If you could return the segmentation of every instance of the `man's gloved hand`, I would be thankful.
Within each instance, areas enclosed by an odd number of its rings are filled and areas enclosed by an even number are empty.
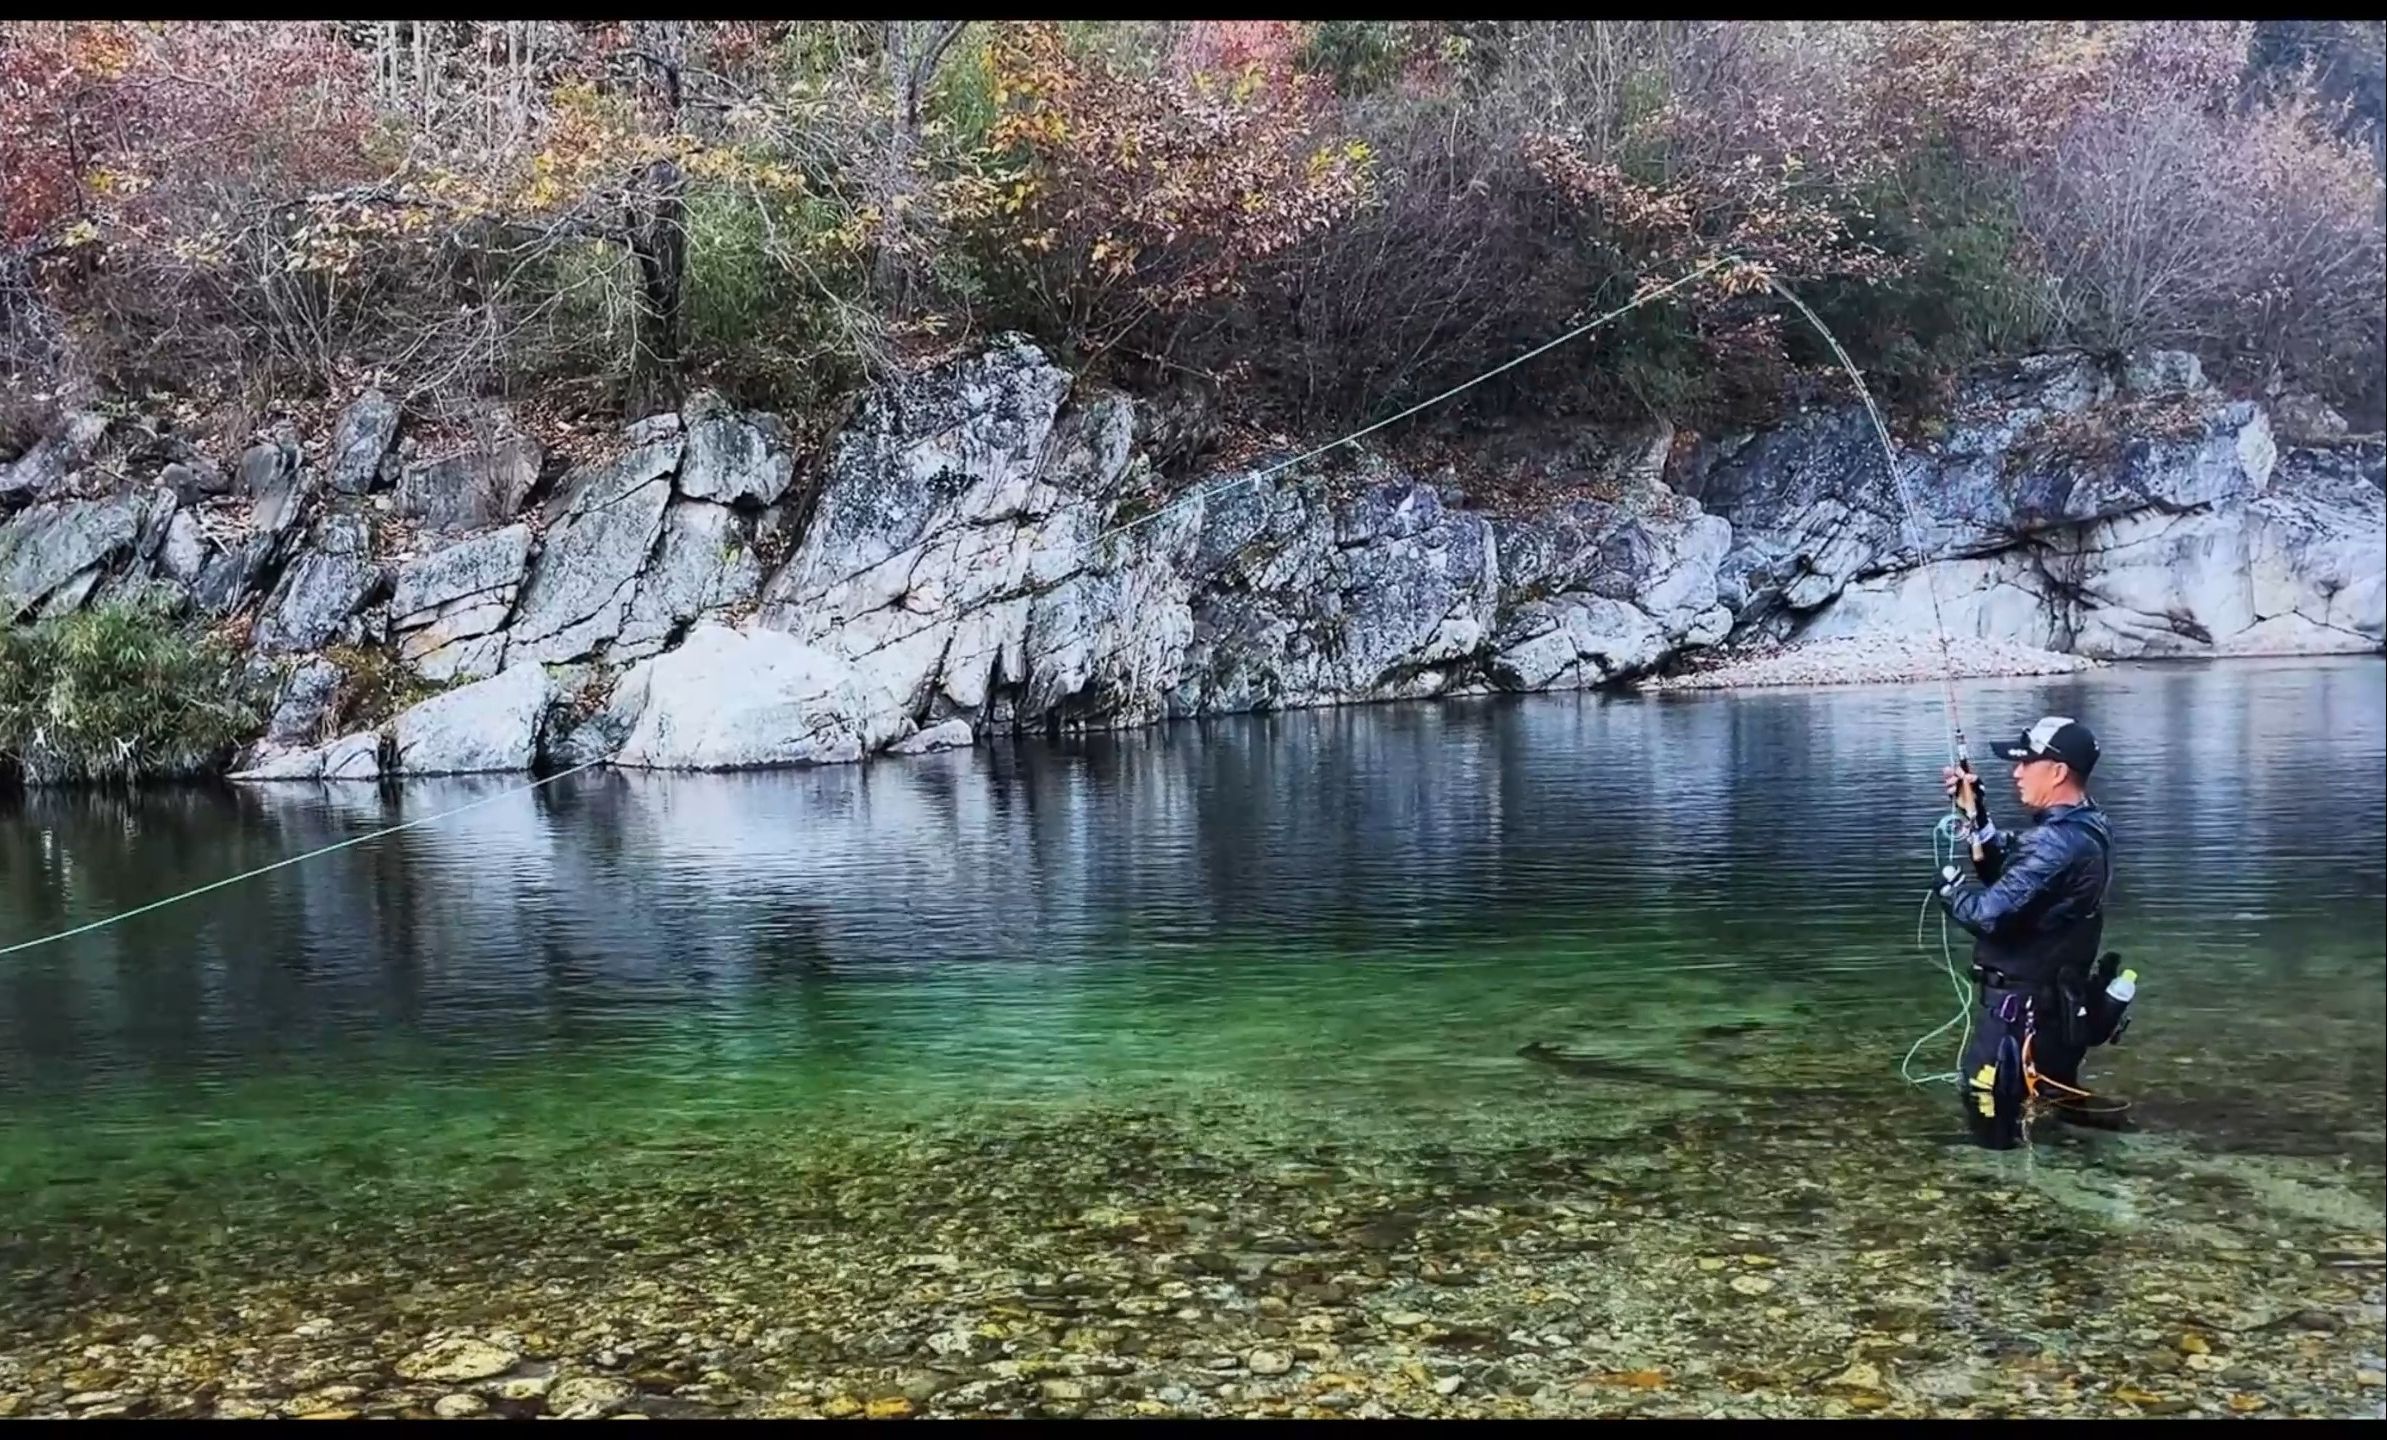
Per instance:
[[[1949,864],[1942,867],[1933,889],[1938,896],[1945,897],[1960,884],[1963,877],[1962,872],[1956,864]]]
[[[1990,825],[1985,796],[1977,776],[1965,768],[1951,766],[1943,768],[1943,788],[1972,831],[1986,831]]]

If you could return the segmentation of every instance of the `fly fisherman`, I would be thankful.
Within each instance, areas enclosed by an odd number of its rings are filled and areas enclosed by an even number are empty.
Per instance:
[[[2110,830],[2105,816],[2085,788],[2100,753],[2096,737],[2075,719],[2051,715],[1996,752],[2010,760],[2018,799],[2037,819],[2031,828],[2009,832],[1992,824],[1978,777],[1967,767],[1946,769],[1944,785],[1964,821],[1972,857],[1971,874],[1952,864],[1942,871],[1935,893],[1946,914],[1976,937],[1973,974],[1977,984],[1976,1028],[1959,1066],[1959,1094],[1975,1142],[1991,1149],[2008,1149],[2018,1142],[2027,1089],[2047,1083],[2058,1100],[2079,1095],[2079,1069],[2087,1048],[2109,1037],[2112,1020],[2092,986],[2092,971],[2109,970],[2118,957],[2099,959],[2104,899],[2110,876]]]

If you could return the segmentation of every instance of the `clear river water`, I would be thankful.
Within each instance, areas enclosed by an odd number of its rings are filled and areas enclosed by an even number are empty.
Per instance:
[[[2387,666],[2375,659],[2138,665],[2067,678],[1970,682],[1962,695],[1976,745],[2049,711],[2087,719],[2103,736],[2096,786],[2119,850],[2107,939],[2140,973],[2139,1014],[2086,1071],[2099,1092],[2129,1097],[2135,1129],[2109,1134],[2043,1123],[2026,1149],[1992,1156],[1964,1145],[1946,1084],[1910,1084],[1901,1069],[1911,1045],[1957,1012],[1935,916],[1922,911],[1946,738],[1936,686],[1605,698],[1592,694],[1289,713],[789,773],[495,778],[0,798],[0,946],[409,818],[498,799],[0,963],[0,1414],[2379,1415],[2387,1201]],[[1958,1033],[1916,1051],[1906,1074],[1951,1068]]]

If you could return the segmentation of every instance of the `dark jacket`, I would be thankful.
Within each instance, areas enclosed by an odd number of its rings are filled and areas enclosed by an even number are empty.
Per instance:
[[[2103,904],[2110,877],[2110,830],[2103,812],[2090,800],[2077,805],[2053,807],[2042,814],[2036,827],[2017,833],[1994,831],[1985,839],[1975,878],[1963,877],[1939,891],[1940,904],[1957,923],[1976,936],[1975,963],[2019,986],[2045,986],[2063,973],[2084,974],[2095,961],[2102,936]]]

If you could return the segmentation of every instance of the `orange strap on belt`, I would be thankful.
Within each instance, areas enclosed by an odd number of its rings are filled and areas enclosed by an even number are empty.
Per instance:
[[[2022,1063],[2027,1096],[2037,1099],[2038,1087],[2042,1082],[2053,1088],[2084,1099],[2095,1099],[2091,1093],[2042,1076],[2036,1070],[2032,1056],[2036,1031],[2026,1034],[2022,1048]]]

